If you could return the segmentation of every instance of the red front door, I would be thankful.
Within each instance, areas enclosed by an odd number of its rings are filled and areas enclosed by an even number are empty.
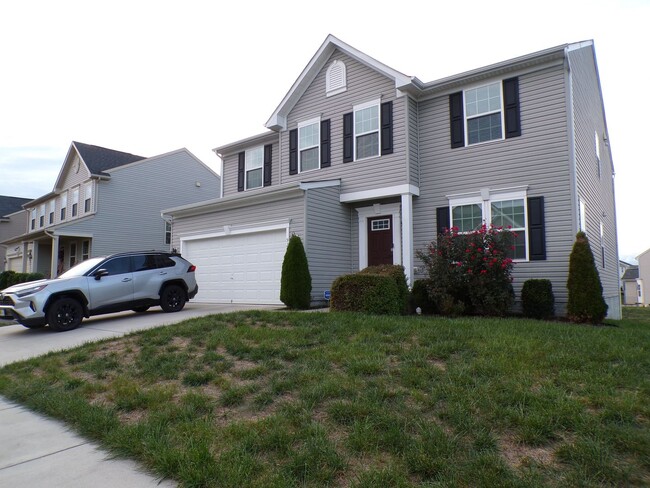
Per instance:
[[[368,266],[384,264],[393,264],[393,240],[392,215],[369,218],[367,231],[368,237]]]

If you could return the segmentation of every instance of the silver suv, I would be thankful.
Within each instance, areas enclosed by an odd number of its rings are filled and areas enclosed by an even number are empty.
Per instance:
[[[198,291],[195,275],[195,266],[176,253],[151,251],[114,254],[109,256],[91,258],[80,263],[55,279],[36,281],[14,285],[0,292],[0,315],[11,316],[27,328],[39,328],[49,324],[50,328],[57,331],[66,331],[78,327],[84,317],[127,310],[143,313],[152,306],[159,306],[166,312],[176,312],[182,310],[186,302],[194,297]]]

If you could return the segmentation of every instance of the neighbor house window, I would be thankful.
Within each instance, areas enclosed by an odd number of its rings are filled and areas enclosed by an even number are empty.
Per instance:
[[[172,236],[172,226],[170,222],[165,221],[165,244],[171,244]]]
[[[64,221],[66,218],[67,196],[67,193],[63,193],[61,196],[61,201],[60,220]]]
[[[380,147],[380,125],[379,100],[360,105],[354,107],[354,159],[357,160],[377,156],[379,155]]]
[[[40,228],[44,227],[45,223],[45,204],[42,204],[39,209],[39,226]]]
[[[264,155],[263,146],[258,147],[245,151],[245,173],[246,189],[251,189],[263,186],[263,169]]]
[[[49,203],[49,223],[50,225],[54,223],[55,204],[55,200],[51,200]]]
[[[30,229],[33,230],[35,229],[36,219],[36,209],[31,209],[30,214]]]
[[[581,199],[579,197],[579,227],[580,231],[585,232],[586,232],[586,206],[585,202]]]
[[[464,91],[465,101],[465,112],[467,132],[467,144],[473,144],[503,138],[502,125],[501,82],[497,82]]]
[[[320,119],[312,119],[298,125],[298,144],[300,167],[300,172],[302,172],[320,168]]]
[[[73,267],[76,263],[77,248],[77,244],[73,242],[73,243],[70,244],[69,263],[69,268]]]
[[[451,225],[461,233],[470,232],[479,229],[483,224],[508,229],[515,234],[514,248],[509,256],[515,260],[528,260],[527,239],[527,215],[525,190],[505,193],[494,192],[484,201],[481,196],[450,199]]]
[[[88,213],[91,211],[92,195],[93,185],[92,187],[92,182],[91,182],[85,185],[84,213]]]
[[[72,198],[72,217],[76,217],[78,213],[79,190],[78,188],[73,191]]]
[[[90,240],[85,240],[83,241],[82,242],[82,254],[81,258],[83,262],[84,261],[88,259],[90,254]]]

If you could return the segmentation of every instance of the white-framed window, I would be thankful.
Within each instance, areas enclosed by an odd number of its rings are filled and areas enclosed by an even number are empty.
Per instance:
[[[67,199],[67,192],[61,194],[61,201],[60,220],[62,221],[66,219]]]
[[[346,64],[339,60],[335,60],[330,65],[326,73],[326,96],[330,96],[345,92],[347,88],[346,73]]]
[[[586,206],[585,201],[580,198],[579,199],[579,227],[580,231],[585,232],[586,232]]]
[[[32,208],[30,211],[30,229],[33,230],[35,229],[36,225],[36,208]]]
[[[502,83],[498,81],[496,82],[474,88],[468,89],[464,91],[464,107],[466,134],[466,145],[470,145],[493,140],[503,139],[503,128]]]
[[[73,190],[72,195],[72,217],[76,217],[78,214],[79,191],[79,188],[77,188]]]
[[[261,187],[263,186],[263,169],[264,153],[263,146],[259,146],[245,151],[245,174],[246,190]]]
[[[380,100],[369,102],[355,106],[353,110],[354,116],[353,126],[354,128],[354,159],[357,160],[380,156]]]
[[[527,198],[525,190],[516,190],[514,191],[497,191],[487,192],[483,195],[479,194],[474,195],[449,198],[450,208],[450,220],[452,227],[458,228],[459,233],[464,233],[479,229],[483,224],[506,228],[515,233],[514,248],[510,256],[515,260],[523,261],[528,260],[527,229]]]
[[[45,223],[45,203],[44,203],[40,205],[39,210],[39,228],[40,228],[44,227]]]
[[[170,222],[166,221],[165,222],[165,244],[171,245],[172,235],[172,226]]]
[[[81,258],[83,262],[84,261],[88,259],[90,255],[90,240],[85,240],[83,241],[82,242],[82,254]]]
[[[320,118],[314,118],[298,124],[298,147],[300,172],[303,172],[320,168]]]
[[[91,212],[92,206],[92,202],[93,184],[94,183],[90,182],[85,185],[84,192],[84,213],[88,213]]]
[[[55,206],[55,201],[53,198],[49,203],[49,223],[50,225],[54,224]]]
[[[371,223],[371,230],[373,231],[390,230],[390,223],[391,219],[386,218],[388,219],[382,219],[372,220]]]

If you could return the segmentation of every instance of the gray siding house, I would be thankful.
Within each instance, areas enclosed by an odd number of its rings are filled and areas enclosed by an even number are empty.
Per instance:
[[[220,177],[185,148],[149,158],[77,142],[72,142],[52,192],[23,204],[26,219],[21,234],[2,243],[10,249],[20,249],[19,271],[42,273],[47,276],[55,276],[87,258],[118,252],[147,249],[168,249],[171,242],[171,222],[162,219],[161,212],[163,208],[212,199],[220,196]]]
[[[26,226],[27,216],[23,209],[23,205],[31,200],[30,199],[10,196],[0,196],[0,272],[7,270],[16,271],[20,271],[22,267],[22,246],[14,246],[10,248],[2,242],[24,233]]]
[[[568,258],[577,231],[584,228],[591,242],[612,318],[621,316],[612,161],[596,63],[593,41],[567,44],[427,83],[396,71],[334,37],[329,35],[266,123],[268,132],[214,149],[222,160],[223,198],[166,209],[163,213],[173,220],[172,244],[198,266],[197,275],[202,292],[200,300],[219,302],[279,303],[280,266],[289,235],[296,233],[303,239],[313,280],[312,300],[320,303],[336,277],[375,264],[390,263],[403,264],[409,283],[425,275],[416,255],[444,229],[455,225],[465,231],[496,221],[512,225],[518,234],[514,283],[517,298],[526,278],[550,278],[561,313],[567,301]]]

